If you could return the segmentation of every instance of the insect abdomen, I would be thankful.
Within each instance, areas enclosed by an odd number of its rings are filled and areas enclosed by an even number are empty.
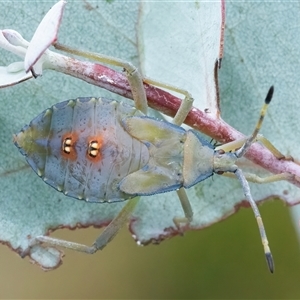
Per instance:
[[[23,128],[21,132],[15,136],[15,143],[26,157],[28,162],[35,172],[44,179],[46,183],[72,197],[95,202],[124,200],[134,196],[120,191],[118,187],[120,181],[127,175],[140,169],[149,159],[148,149],[143,143],[131,137],[124,129],[121,124],[121,119],[135,115],[142,115],[135,108],[106,99],[84,98],[62,102],[48,109],[31,121],[30,125]]]

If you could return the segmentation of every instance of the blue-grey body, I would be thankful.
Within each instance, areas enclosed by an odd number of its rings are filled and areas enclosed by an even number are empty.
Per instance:
[[[119,201],[124,200],[140,195],[148,195],[176,190],[182,187],[188,188],[212,175],[214,171],[214,150],[212,145],[198,136],[196,132],[162,121],[147,117],[132,106],[101,98],[79,98],[75,100],[65,101],[57,104],[46,110],[36,117],[15,136],[15,143],[25,157],[32,168],[46,183],[69,196],[93,202]]]

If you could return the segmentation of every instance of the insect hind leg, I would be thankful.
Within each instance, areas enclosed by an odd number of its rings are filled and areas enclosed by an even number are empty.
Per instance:
[[[115,236],[121,227],[127,222],[138,202],[139,198],[137,197],[127,201],[125,205],[115,218],[107,225],[103,231],[95,241],[92,246],[89,246],[82,244],[54,238],[47,236],[39,236],[34,239],[38,242],[46,243],[49,245],[62,247],[86,253],[91,254],[103,249]]]

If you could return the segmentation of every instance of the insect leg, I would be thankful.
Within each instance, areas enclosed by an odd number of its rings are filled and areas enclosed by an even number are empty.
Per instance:
[[[174,86],[153,80],[148,78],[144,78],[143,81],[147,83],[179,93],[184,95],[186,97],[182,101],[180,106],[172,122],[174,124],[179,126],[183,123],[192,107],[193,102],[194,100],[189,92]],[[180,226],[183,222],[183,224],[187,224],[191,222],[193,218],[193,211],[188,197],[184,188],[180,188],[180,189],[176,191],[180,201],[183,210],[186,217],[173,217],[173,221],[178,229],[180,230]]]
[[[251,182],[258,183],[270,183],[278,181],[285,180],[289,181],[290,180],[294,180],[296,176],[294,174],[286,173],[276,174],[265,177],[261,177],[255,174],[249,173],[244,173],[246,179]]]
[[[289,156],[286,156],[279,151],[269,140],[262,135],[260,134],[258,134],[256,139],[264,145],[275,157],[279,159],[292,161],[294,160],[293,157]]]
[[[194,99],[189,92],[185,90],[169,84],[164,83],[148,78],[143,78],[143,82],[162,88],[175,92],[182,94],[184,97],[178,110],[172,122],[174,124],[180,126],[182,125],[192,107]],[[180,188],[180,189],[176,191],[180,201],[183,210],[185,215],[184,217],[174,217],[173,220],[177,228],[180,229],[180,224],[187,224],[191,222],[193,218],[193,213],[191,205],[185,190],[184,188]]]
[[[54,44],[56,49],[76,55],[104,63],[124,68],[126,72],[127,79],[128,79],[131,90],[135,103],[135,107],[142,112],[147,115],[147,108],[148,108],[146,95],[143,84],[143,80],[141,75],[137,68],[130,63],[120,59],[109,56],[104,55],[91,52],[83,51],[76,49],[58,43]]]
[[[190,223],[193,219],[193,211],[189,200],[185,190],[184,188],[180,188],[180,189],[176,191],[182,206],[185,216],[186,217],[175,217],[174,216],[173,221],[178,229],[180,230],[181,224],[186,224]]]
[[[143,82],[162,88],[175,92],[179,93],[183,95],[184,95],[184,99],[182,101],[180,106],[173,119],[172,123],[181,126],[185,120],[192,107],[194,99],[193,98],[189,92],[185,90],[172,85],[153,80],[153,79],[148,78],[144,77]]]
[[[259,133],[254,141],[258,141],[270,151],[277,159],[282,160],[289,160],[293,161],[293,158],[290,156],[286,156],[279,151],[269,140]],[[215,150],[223,149],[226,152],[233,151],[239,148],[244,145],[248,138],[245,137],[245,138],[238,140],[233,141],[216,147]]]
[[[181,103],[181,104],[172,122],[174,124],[180,126],[182,125],[192,107],[193,102],[194,100],[189,92],[185,90],[169,84],[164,83],[148,78],[143,78],[143,82],[159,87],[175,92],[179,93],[185,96]],[[191,222],[193,218],[193,213],[191,205],[185,190],[184,188],[180,188],[180,189],[176,191],[180,201],[183,210],[185,215],[184,217],[174,217],[173,220],[177,228],[180,230],[180,226],[183,222],[183,224],[187,224]]]
[[[276,174],[265,177],[261,177],[255,174],[251,173],[246,173],[244,172],[243,174],[247,181],[249,181],[255,183],[263,184],[266,183],[270,183],[278,181],[287,180],[287,181],[291,180],[295,180],[295,175],[288,173],[284,173]],[[235,177],[234,174],[225,172],[221,175],[224,176],[233,178]]]
[[[98,238],[96,240],[92,246],[89,246],[81,244],[63,240],[54,238],[47,236],[39,236],[35,238],[37,241],[49,244],[55,246],[59,246],[90,254],[92,254],[98,251],[103,249],[115,236],[121,227],[127,222],[139,199],[138,197],[132,199],[127,201],[125,205],[120,212],[105,228]]]
[[[95,53],[91,52],[83,51],[57,43],[53,45],[56,49],[60,50],[76,55],[104,63],[124,68],[126,71],[126,75],[129,82],[136,108],[143,112],[143,113],[147,114],[147,101],[146,94],[144,89],[143,82],[167,89],[171,91],[177,92],[184,95],[185,97],[181,104],[181,105],[176,114],[173,123],[177,125],[181,125],[183,123],[191,108],[193,103],[193,99],[189,92],[183,89],[168,84],[153,80],[149,78],[143,78],[137,68],[130,63],[120,59],[113,57]]]

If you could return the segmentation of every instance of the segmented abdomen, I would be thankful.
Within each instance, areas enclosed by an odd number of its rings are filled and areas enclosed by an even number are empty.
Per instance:
[[[22,154],[26,156],[27,161],[36,173],[44,179],[46,183],[72,197],[95,202],[124,200],[135,196],[123,193],[118,188],[119,182],[127,175],[138,170],[148,162],[149,156],[147,147],[141,142],[131,137],[124,129],[122,125],[122,119],[133,115],[140,116],[140,112],[133,107],[102,98],[80,98],[72,100],[59,103],[48,109],[34,119],[15,136],[15,144],[19,147]]]

